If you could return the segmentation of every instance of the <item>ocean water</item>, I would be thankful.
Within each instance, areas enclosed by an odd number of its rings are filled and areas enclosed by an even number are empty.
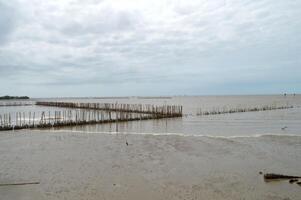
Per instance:
[[[31,102],[38,101],[56,101],[79,102],[119,103],[142,104],[167,105],[183,105],[183,118],[178,118],[166,119],[142,121],[122,122],[109,124],[89,125],[57,128],[55,130],[83,131],[92,132],[117,132],[140,134],[167,134],[190,135],[219,136],[245,136],[268,135],[301,135],[301,95],[290,95],[286,96],[280,95],[254,95],[252,96],[197,96],[193,97],[189,96],[161,97],[150,97],[146,98],[140,97],[110,98],[63,98],[41,99],[32,99]],[[199,110],[206,111],[219,110],[235,108],[250,108],[266,106],[294,106],[293,108],[287,109],[264,111],[226,114],[202,116],[197,115]],[[39,106],[31,105],[33,106],[0,106],[0,113],[31,112],[36,112],[38,117],[41,112],[45,111],[46,113],[56,111],[67,110],[63,108],[59,108]]]

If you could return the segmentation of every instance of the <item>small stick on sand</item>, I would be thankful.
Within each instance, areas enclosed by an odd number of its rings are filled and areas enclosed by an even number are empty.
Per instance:
[[[21,183],[12,183],[0,184],[0,186],[8,186],[23,185],[27,185],[40,184],[40,182],[23,182]]]

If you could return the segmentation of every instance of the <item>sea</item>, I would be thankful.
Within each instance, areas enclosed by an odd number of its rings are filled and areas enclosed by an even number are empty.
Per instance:
[[[139,134],[163,134],[188,135],[218,136],[229,137],[269,135],[301,135],[301,95],[278,95],[243,95],[221,96],[182,96],[138,97],[98,97],[76,98],[36,98],[28,100],[12,100],[0,102],[0,115],[11,113],[13,117],[16,112],[26,113],[35,112],[38,117],[41,112],[67,110],[62,108],[58,108],[41,106],[35,106],[35,101],[81,102],[98,103],[144,104],[159,105],[183,105],[183,117],[179,118],[169,118],[157,120],[140,121],[122,122],[109,124],[89,125],[70,127],[65,127],[55,128],[55,130],[85,131],[90,132],[119,132]],[[208,111],[228,110],[233,109],[242,108],[246,109],[251,108],[260,108],[265,106],[272,106],[276,107],[287,106],[291,106],[294,108],[252,112],[229,113],[214,115],[200,115],[201,112]],[[3,106],[18,103],[26,106]]]

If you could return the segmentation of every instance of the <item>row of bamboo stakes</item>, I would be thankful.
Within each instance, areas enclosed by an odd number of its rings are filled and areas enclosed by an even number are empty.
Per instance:
[[[273,110],[286,109],[293,108],[293,106],[288,105],[278,106],[274,105],[268,106],[270,105],[266,105],[264,106],[253,107],[247,108],[231,108],[229,109],[225,107],[226,108],[219,109],[221,108],[216,108],[209,111],[203,111],[200,109],[198,110],[197,115],[214,115],[223,114],[234,113],[249,112],[264,111]]]
[[[0,106],[6,106],[4,107],[11,106],[29,106],[34,105],[33,102],[2,102],[1,101]]]
[[[52,106],[57,107],[72,108],[91,109],[108,111],[123,112],[128,112],[141,113],[150,114],[161,115],[169,117],[181,117],[182,115],[182,106],[178,105],[165,105],[159,106],[147,104],[129,104],[107,103],[83,103],[63,102],[36,102],[36,105],[52,107]]]
[[[167,106],[169,105],[161,106],[140,105],[126,104],[117,104],[81,103],[51,102],[37,102],[36,105],[51,106],[67,108],[67,110],[42,112],[20,112],[4,114],[0,115],[0,131],[9,130],[13,130],[29,128],[45,128],[65,126],[72,126],[90,124],[98,124],[105,123],[122,122],[138,120],[158,119],[165,118],[178,117],[182,116],[182,106]]]

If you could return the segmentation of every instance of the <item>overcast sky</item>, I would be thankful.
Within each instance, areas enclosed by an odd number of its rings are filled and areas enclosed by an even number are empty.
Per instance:
[[[139,95],[195,95],[218,94],[256,94],[292,92],[301,93],[301,0],[295,0],[120,0],[0,0],[0,95],[28,95],[34,97],[78,96],[116,96]]]

